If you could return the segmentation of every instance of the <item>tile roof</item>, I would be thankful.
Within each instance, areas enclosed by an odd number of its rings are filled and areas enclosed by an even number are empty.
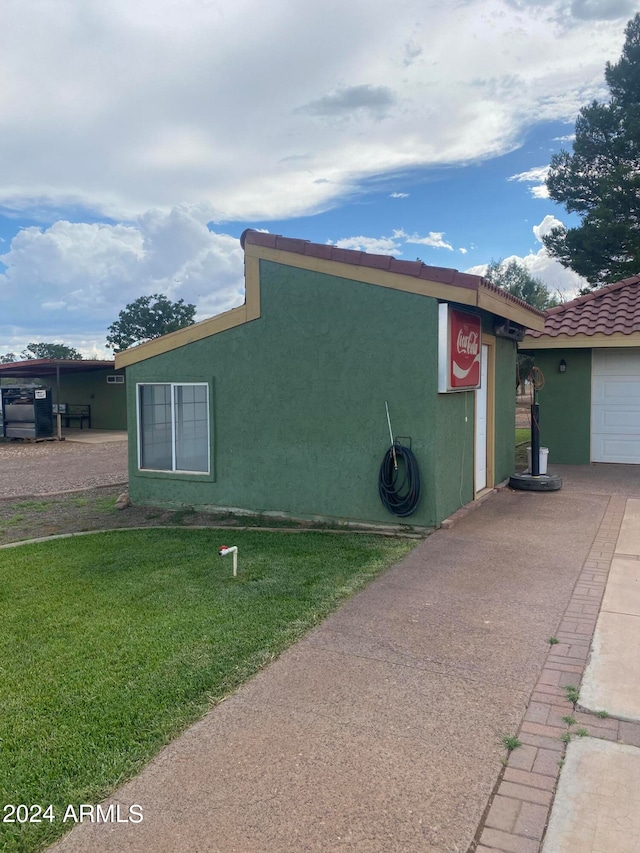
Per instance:
[[[356,250],[344,249],[328,244],[320,244],[300,239],[289,238],[274,234],[247,229],[241,235],[240,240],[243,250],[246,243],[341,263],[377,269],[390,272],[477,291],[481,289],[498,294],[502,299],[524,308],[542,317],[544,312],[539,311],[481,276],[460,272],[454,269],[426,265],[420,261],[398,260],[389,255],[372,254]]]
[[[598,333],[608,335],[616,333],[629,334],[640,331],[640,274],[603,287],[546,311],[545,332],[527,330],[527,337],[536,338],[546,338],[564,335],[572,337],[578,335],[592,336]]]

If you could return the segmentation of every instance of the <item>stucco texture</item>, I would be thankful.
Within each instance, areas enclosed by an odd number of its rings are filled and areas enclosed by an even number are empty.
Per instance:
[[[544,385],[539,393],[541,446],[549,447],[549,462],[559,464],[590,464],[591,384],[591,371],[592,349],[555,349],[534,351],[535,365],[543,372]],[[567,368],[565,373],[559,373],[559,363],[564,358]]]
[[[411,445],[419,464],[424,492],[416,512],[405,523],[430,528],[473,497],[473,393],[437,394],[437,350],[438,304],[435,299],[290,267],[261,260],[261,318],[127,367],[130,443],[130,491],[133,502],[154,504],[234,507],[259,512],[281,512],[304,518],[320,517],[380,523],[398,522],[383,507],[378,496],[378,470],[390,443],[384,404],[388,401],[394,434]],[[210,384],[212,429],[212,471],[210,475],[162,474],[137,469],[136,382],[203,382]],[[510,465],[501,457],[500,472],[513,465],[514,345],[505,341],[510,348],[499,375],[509,373],[511,404],[495,419],[504,425],[512,415],[508,430],[499,441],[511,446]]]

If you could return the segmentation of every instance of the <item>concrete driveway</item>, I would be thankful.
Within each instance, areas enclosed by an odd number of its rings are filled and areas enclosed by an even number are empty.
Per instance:
[[[306,851],[357,851],[361,853],[426,853],[477,850],[537,851],[546,825],[567,728],[560,718],[574,708],[566,698],[565,685],[579,682],[599,604],[591,563],[607,563],[600,544],[621,521],[627,496],[640,494],[636,467],[595,465],[579,469],[556,469],[566,479],[562,491],[546,494],[500,491],[448,530],[438,531],[163,751],[138,777],[120,787],[109,802],[120,803],[123,815],[133,803],[142,806],[142,822],[82,824],[54,847],[56,853],[103,851],[282,853]],[[517,735],[524,746],[513,751],[506,766],[502,737]],[[624,739],[627,731],[617,726],[615,738]],[[604,730],[614,724],[605,720],[597,724]],[[576,618],[575,607],[587,609]]]

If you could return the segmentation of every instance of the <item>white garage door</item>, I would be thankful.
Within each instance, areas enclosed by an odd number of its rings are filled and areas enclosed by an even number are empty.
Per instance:
[[[608,350],[593,350],[592,373],[591,459],[595,462],[640,463],[640,352],[636,349],[612,349]]]

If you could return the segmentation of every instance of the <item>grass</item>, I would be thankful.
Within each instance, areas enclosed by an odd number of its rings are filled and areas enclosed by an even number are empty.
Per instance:
[[[515,736],[504,736],[502,739],[502,744],[509,753],[514,750],[522,746],[522,742]]]
[[[569,685],[564,688],[567,700],[575,706],[579,699],[579,688],[573,685]]]
[[[239,577],[231,578],[231,561],[218,558],[216,548],[230,537],[221,530],[169,530],[118,531],[0,551],[0,803],[52,804],[55,815],[62,815],[67,804],[98,802],[124,780],[134,775],[161,747],[299,637],[344,599],[413,547],[408,541],[350,534],[234,532],[230,543],[239,547]],[[43,848],[70,827],[58,821],[35,824],[0,824],[0,848],[7,853],[26,853]]]
[[[530,444],[531,436],[531,430],[528,428],[515,428],[515,442],[516,446],[515,451],[515,471],[522,471],[526,469],[528,465],[526,448]]]
[[[26,501],[21,501],[14,504],[12,506],[19,509],[28,509],[37,512],[41,512],[46,511],[49,507],[49,502],[44,500],[24,500]]]

